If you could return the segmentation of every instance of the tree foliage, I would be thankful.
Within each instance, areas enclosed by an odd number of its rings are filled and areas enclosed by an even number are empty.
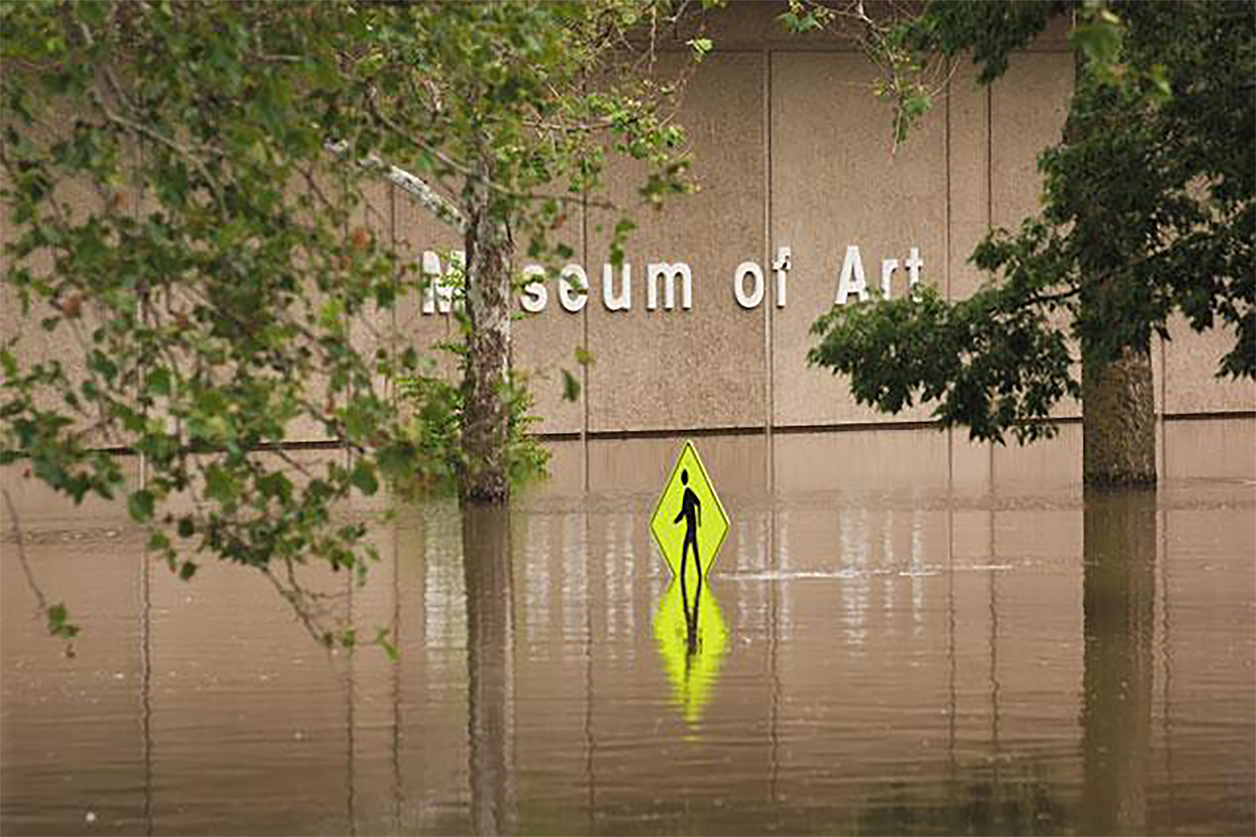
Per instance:
[[[1219,361],[1218,376],[1256,378],[1256,157],[1251,148],[1256,126],[1256,5],[1244,2],[1032,3],[929,3],[919,16],[898,22],[900,43],[950,59],[967,50],[982,67],[981,82],[993,82],[1006,69],[1009,51],[1031,40],[1055,13],[1071,12],[1075,19],[1070,38],[1079,66],[1064,139],[1041,152],[1038,165],[1044,179],[1043,211],[1014,230],[994,230],[977,248],[971,260],[992,278],[969,299],[946,303],[934,294],[838,307],[814,324],[819,340],[809,361],[849,375],[858,400],[895,412],[917,399],[938,402],[937,413],[945,425],[967,425],[973,438],[1001,441],[1010,429],[1022,440],[1050,434],[1049,412],[1061,397],[1081,391],[1070,370],[1071,346],[1080,345],[1087,363],[1106,364],[1128,348],[1145,351],[1153,332],[1168,337],[1169,318],[1180,312],[1196,331],[1223,326],[1234,333],[1234,347]]]
[[[371,228],[364,189],[383,178],[460,230],[470,224],[468,195],[488,195],[489,210],[535,258],[570,254],[562,239],[568,209],[595,197],[609,154],[624,153],[646,164],[640,196],[647,205],[686,188],[683,132],[667,118],[670,87],[651,76],[651,36],[678,12],[663,1],[371,4],[340,0],[321,2],[0,3],[3,197],[7,214],[3,280],[23,319],[78,350],[82,365],[26,356],[14,334],[0,348],[4,398],[0,413],[0,462],[25,462],[28,472],[74,500],[125,495],[130,516],[149,531],[149,547],[187,579],[207,554],[264,572],[324,639],[332,639],[317,601],[298,582],[293,568],[311,561],[361,573],[372,556],[363,522],[334,512],[351,494],[374,495],[385,477],[406,481],[432,461],[385,384],[421,368],[416,350],[361,331],[371,310],[388,310],[427,281]],[[282,447],[300,421],[350,452],[313,465]],[[146,480],[130,486],[107,446],[123,446],[144,456]]]

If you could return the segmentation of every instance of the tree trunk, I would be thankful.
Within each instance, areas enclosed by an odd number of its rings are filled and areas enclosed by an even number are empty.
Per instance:
[[[1083,484],[1089,487],[1156,484],[1154,389],[1149,345],[1127,347],[1117,357],[1109,359],[1088,346],[1082,339]],[[1105,304],[1106,288],[1101,284],[1082,293],[1081,305],[1092,313],[1117,309]],[[1085,130],[1082,122],[1071,111],[1062,133],[1065,144],[1076,144],[1084,140]],[[1120,266],[1100,256],[1097,263],[1082,265],[1084,275],[1101,276],[1108,270]],[[1081,83],[1083,54],[1079,50],[1074,53],[1075,90]],[[1084,214],[1078,218],[1078,227],[1086,223]]]
[[[1116,360],[1104,363],[1083,356],[1082,406],[1083,412],[1083,481],[1086,486],[1149,485],[1156,483],[1154,394],[1150,351],[1128,348]]]
[[[466,257],[465,313],[470,323],[464,365],[462,435],[463,470],[460,491],[464,502],[504,503],[510,497],[507,452],[509,409],[505,396],[508,381],[511,336],[510,319],[512,238],[503,212],[494,205],[494,196],[490,187],[492,172],[486,156],[474,175],[468,179],[466,190],[468,214],[465,242]]]

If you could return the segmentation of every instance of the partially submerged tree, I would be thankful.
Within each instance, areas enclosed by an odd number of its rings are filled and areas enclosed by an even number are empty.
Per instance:
[[[126,491],[130,515],[150,530],[150,547],[188,578],[204,552],[262,570],[315,626],[318,602],[297,582],[292,567],[310,560],[363,570],[365,525],[332,519],[332,505],[356,493],[375,494],[381,474],[405,480],[424,464],[381,381],[416,369],[417,352],[381,341],[365,350],[351,328],[372,306],[386,309],[424,284],[424,277],[360,220],[367,186],[384,178],[462,234],[466,253],[462,401],[456,454],[465,501],[504,501],[508,495],[509,358],[514,260],[520,249],[537,260],[571,253],[560,241],[566,215],[596,192],[607,153],[621,152],[647,164],[641,199],[650,204],[684,188],[683,134],[664,114],[670,88],[651,78],[651,35],[677,13],[669,3],[631,0],[585,3],[341,3],[64,3],[0,5],[6,291],[27,319],[80,350],[82,365],[26,356],[15,334],[0,349],[5,400],[0,412],[1,461],[17,463],[75,501]],[[281,446],[301,420],[352,453],[314,468]],[[143,455],[147,479],[128,488],[109,444]],[[72,206],[66,195],[75,188],[95,197]]]
[[[656,204],[666,193],[682,190],[686,162],[681,154],[681,132],[656,111],[671,89],[651,79],[653,35],[676,15],[667,3],[616,2],[598,4],[529,2],[429,4],[395,9],[363,8],[372,42],[359,56],[370,118],[371,142],[350,152],[357,157],[378,147],[385,160],[406,160],[410,170],[453,186],[449,199],[434,204],[439,217],[458,227],[465,239],[465,313],[467,326],[462,393],[462,494],[467,500],[503,501],[510,493],[506,452],[511,317],[514,256],[520,248],[532,258],[571,254],[567,247],[550,241],[574,207],[598,187],[608,133],[616,136],[620,151],[649,164],[641,197]],[[620,247],[628,224],[620,227],[613,246]],[[652,35],[635,45],[628,38],[641,33]]]
[[[864,16],[861,38],[896,80],[885,88],[899,106],[896,133],[929,106],[930,89],[918,75],[967,50],[982,67],[979,82],[992,84],[1006,69],[1010,52],[1032,40],[1057,14],[1074,14],[1070,40],[1077,58],[1076,85],[1063,138],[1038,158],[1045,181],[1043,211],[1014,231],[995,230],[977,247],[972,260],[993,277],[969,299],[948,302],[926,289],[912,299],[870,302],[835,309],[816,322],[812,362],[849,375],[857,400],[894,413],[916,400],[937,402],[936,414],[945,426],[968,426],[974,439],[1002,442],[1009,431],[1023,442],[1053,433],[1050,411],[1067,394],[1083,399],[1084,479],[1089,485],[1155,482],[1151,335],[1167,336],[1169,319],[1179,311],[1196,331],[1220,326],[1234,331],[1234,348],[1219,362],[1218,376],[1256,378],[1256,162],[1256,5],[1245,2],[1030,3],[932,2],[915,16],[878,22]],[[817,14],[826,22],[836,13],[796,3],[790,21]],[[1072,375],[1073,345],[1080,346],[1082,381]],[[863,16],[861,3],[841,7],[847,18]]]

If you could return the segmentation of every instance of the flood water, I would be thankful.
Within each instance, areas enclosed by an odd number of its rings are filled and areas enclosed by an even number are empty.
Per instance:
[[[448,500],[410,506],[374,535],[382,557],[363,589],[335,579],[364,638],[380,626],[396,633],[399,662],[374,648],[330,655],[314,644],[267,582],[245,569],[207,566],[188,584],[144,558],[143,539],[118,505],[68,509],[6,471],[30,568],[53,601],[64,599],[83,632],[70,659],[46,632],[16,553],[16,530],[6,510],[0,564],[0,828],[5,834],[638,833],[1252,833],[1256,828],[1256,472],[1249,425],[1180,429],[1165,449],[1157,492],[1083,493],[1076,426],[1045,448],[991,453],[929,431],[697,439],[732,526],[701,595],[692,643],[684,605],[648,530],[655,501],[680,446],[677,439],[554,443],[553,478],[522,493],[509,512],[464,515]]]

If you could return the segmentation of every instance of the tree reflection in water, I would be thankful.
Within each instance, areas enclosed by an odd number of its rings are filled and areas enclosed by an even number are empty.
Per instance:
[[[1108,834],[1146,833],[1152,699],[1156,541],[1156,496],[1154,490],[1086,491],[1084,515],[1084,672],[1082,716],[1084,785],[1082,802],[1085,832]]]
[[[512,832],[513,806],[511,772],[513,757],[513,597],[509,508],[502,506],[468,506],[461,510],[467,622],[469,774],[472,826],[475,834],[499,834]]]
[[[956,778],[948,785],[946,801],[935,803],[902,781],[887,793],[876,786],[854,823],[834,827],[859,833],[1023,833],[1148,834],[1148,794],[1151,759],[1155,574],[1157,555],[1157,517],[1155,489],[1086,490],[1084,501],[1083,688],[1081,712],[1083,781],[1080,810],[1074,811],[1060,796],[1060,782],[1041,759],[1012,756],[999,765],[966,767],[967,780]]]

